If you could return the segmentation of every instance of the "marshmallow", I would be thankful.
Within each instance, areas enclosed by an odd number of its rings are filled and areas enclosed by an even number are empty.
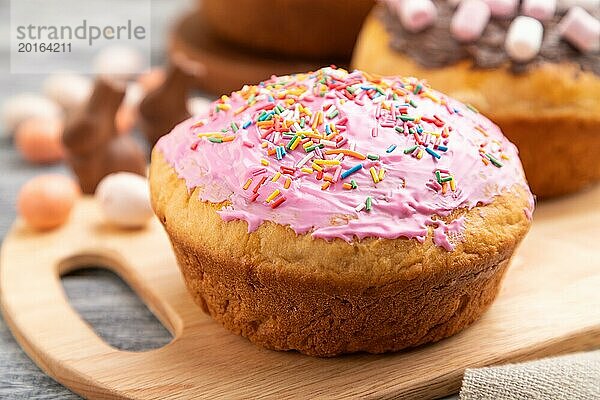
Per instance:
[[[73,111],[82,106],[90,97],[92,88],[92,83],[90,79],[81,75],[70,73],[57,73],[46,78],[43,84],[43,90],[44,94],[57,103],[68,113]]]
[[[452,18],[450,29],[453,36],[458,40],[464,42],[469,42],[476,41],[481,36],[489,21],[491,13],[490,8],[483,0],[465,0],[460,3]]]
[[[139,228],[144,227],[153,216],[153,212],[150,203],[148,184],[147,179],[136,174],[125,172],[121,172],[107,175],[99,184],[95,193],[95,197],[107,221],[118,227],[125,228]]]
[[[600,9],[600,0],[558,0],[558,8],[561,10],[568,10],[574,6],[578,6],[585,9],[589,11],[596,11]]]
[[[561,36],[582,52],[596,52],[600,50],[600,21],[592,16],[581,7],[573,7],[561,21],[558,28]]]
[[[8,100],[3,104],[2,111],[2,121],[4,126],[2,130],[8,136],[12,136],[18,125],[24,121],[31,118],[41,118],[45,119],[58,118],[62,117],[62,112],[60,107],[53,101],[45,97],[34,94],[26,93],[14,97]]]
[[[519,16],[513,20],[508,30],[505,42],[505,48],[510,57],[517,62],[526,62],[536,57],[540,50],[543,37],[543,26],[540,21],[530,17],[524,16]]]
[[[432,25],[437,18],[437,8],[431,0],[408,0],[400,2],[399,7],[400,19],[402,24],[405,29],[411,32],[419,32]]]
[[[537,19],[543,21],[551,19],[554,15],[556,11],[556,0],[524,0],[522,6],[523,14]]]
[[[496,17],[509,17],[514,16],[516,12],[518,7],[519,1],[517,0],[485,0],[489,6],[491,10],[491,14]]]

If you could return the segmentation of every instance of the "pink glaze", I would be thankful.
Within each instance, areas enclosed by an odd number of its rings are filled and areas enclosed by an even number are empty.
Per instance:
[[[265,220],[288,226],[298,234],[311,233],[314,238],[332,239],[339,238],[349,242],[369,237],[386,238],[413,238],[423,242],[431,231],[435,244],[449,251],[463,238],[464,218],[459,218],[447,224],[435,218],[449,215],[453,210],[491,203],[495,196],[516,186],[528,188],[516,149],[488,119],[458,102],[430,89],[414,78],[385,78],[382,83],[371,83],[358,70],[349,74],[345,71],[326,68],[314,73],[272,79],[256,87],[248,87],[214,103],[209,115],[186,120],[158,142],[158,148],[191,190],[200,186],[200,200],[216,203],[229,202],[218,212],[224,221],[242,220],[247,222],[249,232],[255,231]],[[257,127],[256,122],[242,130],[244,122],[256,120],[264,106],[271,106],[275,97],[277,105],[290,98],[290,115],[283,119],[299,117],[298,103],[312,110],[313,118],[317,111],[332,104],[337,107],[338,115],[323,122],[337,125],[338,134],[325,143],[329,146],[340,135],[338,149],[354,148],[358,153],[378,155],[380,160],[360,160],[348,155],[341,158],[341,171],[346,171],[358,163],[363,163],[363,169],[343,179],[335,165],[324,172],[333,182],[323,191],[324,180],[317,180],[317,171],[309,175],[296,165],[308,154],[300,144],[280,159],[267,153],[276,143],[285,146],[290,140]],[[437,158],[424,151],[420,159],[403,151],[416,145],[415,135],[397,132],[396,126],[403,128],[416,121],[403,122],[398,116],[423,117],[420,124],[424,131],[419,137],[421,141],[436,137],[425,133],[449,134],[438,143],[448,151],[434,150],[433,142],[428,145],[441,158]],[[219,132],[224,128],[229,128],[224,137],[234,137],[230,142],[214,143],[197,134]],[[444,194],[435,174],[439,168],[442,178],[453,175],[455,191],[447,181]],[[385,169],[384,179],[376,184],[369,171],[370,167]],[[282,174],[275,183],[272,179],[282,166],[294,169],[293,175]],[[372,199],[372,210],[356,210],[369,195]],[[253,202],[254,189],[264,175],[268,180],[257,190],[258,196]],[[315,85],[316,79],[326,79],[329,86],[327,90]],[[331,160],[336,156],[324,152],[336,147],[326,147],[321,150],[323,158]],[[356,181],[357,189],[347,190],[342,186],[352,180]],[[266,199],[277,188],[281,193],[267,204]],[[502,163],[502,167],[493,166],[486,153]],[[282,196],[286,199],[275,208],[271,206]],[[376,86],[384,93],[381,97],[371,88]],[[236,133],[230,126],[235,121],[239,127]],[[250,177],[252,182],[247,189],[242,188]],[[291,179],[290,188],[285,188],[286,177]],[[320,123],[316,130],[321,133],[326,129]],[[261,159],[270,161],[268,166],[261,165]],[[387,152],[391,145],[397,145],[395,150]],[[313,120],[307,116],[307,129],[310,124]],[[401,97],[392,100],[392,92]],[[353,96],[344,86],[350,86]],[[312,167],[310,160],[304,167]],[[266,141],[268,148],[260,147]],[[416,107],[407,105],[411,100]],[[314,153],[313,160],[321,157]]]

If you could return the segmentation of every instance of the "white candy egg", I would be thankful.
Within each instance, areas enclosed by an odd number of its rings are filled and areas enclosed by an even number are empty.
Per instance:
[[[95,197],[107,221],[119,227],[132,229],[144,227],[153,216],[153,212],[150,203],[148,184],[147,179],[136,174],[125,172],[120,172],[106,176],[99,184],[95,193]]]
[[[131,82],[127,84],[126,90],[126,94],[124,100],[125,105],[133,108],[137,108],[142,100],[145,94],[144,90],[141,84],[137,82]]]
[[[199,97],[193,97],[188,99],[187,103],[188,111],[193,115],[199,115],[207,113],[211,105],[211,101],[205,98]]]
[[[31,118],[50,119],[62,117],[62,112],[60,107],[53,101],[45,97],[30,93],[26,93],[16,96],[6,101],[2,107],[2,123],[3,127],[0,131],[5,132],[5,135],[9,136],[13,134],[19,124],[26,120]]]
[[[90,79],[83,76],[71,73],[57,73],[49,76],[43,83],[43,91],[46,96],[53,100],[61,106],[68,112],[75,110],[84,104],[89,98],[91,94],[93,85]]]
[[[132,47],[120,45],[112,45],[101,50],[95,57],[93,62],[94,70],[97,74],[118,82],[123,82],[131,79],[141,71],[145,69],[144,59],[138,50]]]

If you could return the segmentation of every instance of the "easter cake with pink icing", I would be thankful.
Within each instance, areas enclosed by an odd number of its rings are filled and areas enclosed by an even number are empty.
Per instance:
[[[503,136],[499,128],[482,115],[414,78],[381,77],[329,67],[315,72],[278,77],[239,90],[216,101],[207,115],[194,116],[160,139],[153,152],[150,177],[152,205],[169,235],[189,291],[203,310],[230,330],[265,348],[296,351],[315,356],[330,356],[361,351],[376,353],[392,351],[439,340],[459,331],[477,319],[493,301],[514,250],[529,230],[534,203],[515,147]]]

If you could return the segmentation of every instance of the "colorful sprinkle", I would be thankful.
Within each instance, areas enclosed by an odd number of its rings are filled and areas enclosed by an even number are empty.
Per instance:
[[[275,189],[266,199],[267,204],[268,203],[272,201],[274,199],[280,194],[280,190],[279,189]]]
[[[361,163],[354,165],[353,167],[341,173],[341,178],[344,179],[363,168],[363,164]]]
[[[415,151],[418,147],[417,145],[410,147],[404,150],[404,154],[409,154]]]
[[[486,153],[486,156],[493,165],[499,168],[501,168],[503,165],[500,161],[495,158],[495,157],[488,153]]]
[[[251,177],[244,181],[243,190],[249,190],[254,185],[250,201],[257,201],[259,191],[268,179],[281,189],[274,189],[265,200],[274,209],[286,201],[280,190],[311,185],[324,191],[331,189],[355,190],[359,188],[356,180],[342,181],[364,168],[369,170],[370,177],[375,185],[389,178],[391,170],[388,164],[395,158],[384,156],[395,151],[399,146],[403,153],[410,156],[409,162],[431,163],[429,155],[436,161],[448,157],[454,119],[464,116],[424,83],[411,78],[390,80],[359,72],[349,73],[339,70],[323,69],[305,76],[313,78],[312,84],[298,83],[296,76],[274,78],[255,86],[246,86],[232,97],[224,96],[214,103],[207,119],[193,124],[195,130],[204,126],[209,120],[218,121],[217,113],[231,109],[232,101],[240,96],[244,99],[241,106],[236,101],[236,120],[211,128],[211,132],[193,133],[206,140],[196,140],[195,148],[208,142],[221,144],[237,140],[246,148],[258,148],[260,164],[251,170]],[[356,144],[347,133],[351,128],[343,104],[353,102],[359,107],[368,102],[375,108],[376,123],[371,129],[372,145],[356,151]],[[502,143],[492,140],[481,124],[474,127],[482,133],[479,153],[483,164],[502,167],[502,161],[508,158],[502,151]],[[435,169],[435,178],[421,184],[442,194],[458,190],[453,174],[442,169]],[[356,212],[372,210],[374,198],[380,198],[381,189],[363,180],[358,193],[366,199],[355,207]],[[419,103],[439,103],[438,114],[426,114],[429,106],[420,108]],[[389,140],[385,153],[379,145],[379,137]],[[274,165],[276,172],[266,171],[269,165]],[[466,105],[472,112],[478,112],[474,107]],[[323,99],[316,103],[317,96]]]
[[[284,202],[286,201],[286,199],[283,195],[282,197],[279,197],[276,201],[271,204],[271,208],[274,209],[278,207]]]
[[[377,172],[374,167],[370,167],[369,171],[371,175],[372,179],[375,184],[379,183],[378,173]]]
[[[353,157],[361,160],[365,160],[367,157],[364,155],[358,152],[346,149],[338,149],[334,150],[326,150],[324,154],[329,155],[341,154]]]
[[[428,147],[425,148],[425,149],[427,153],[428,153],[434,157],[434,158],[439,159],[442,157],[436,152],[430,148]]]

